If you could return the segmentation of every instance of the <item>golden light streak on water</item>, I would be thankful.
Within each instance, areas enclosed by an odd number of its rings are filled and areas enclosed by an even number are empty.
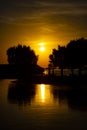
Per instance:
[[[45,100],[45,86],[46,85],[42,84],[40,85],[41,97],[42,102],[46,101]]]

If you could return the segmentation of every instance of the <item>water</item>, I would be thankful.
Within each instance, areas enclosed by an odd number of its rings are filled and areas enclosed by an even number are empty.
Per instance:
[[[32,85],[28,83],[24,82],[15,82],[15,80],[0,80],[0,130],[48,130],[87,130],[87,91],[86,86],[76,86],[72,86],[74,87],[73,89],[69,86],[45,85],[47,84],[34,84]]]

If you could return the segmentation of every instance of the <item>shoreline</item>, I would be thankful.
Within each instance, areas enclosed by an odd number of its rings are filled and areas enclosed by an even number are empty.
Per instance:
[[[13,79],[17,80],[21,82],[22,81],[23,82],[35,84],[50,84],[65,85],[70,85],[79,84],[77,85],[83,84],[87,85],[87,76],[83,75],[84,76],[62,76],[64,77],[58,76],[50,76],[46,75],[44,76],[31,76],[27,77],[25,76],[24,78],[14,77],[9,76],[11,77],[8,76],[4,77],[0,77],[0,79]]]

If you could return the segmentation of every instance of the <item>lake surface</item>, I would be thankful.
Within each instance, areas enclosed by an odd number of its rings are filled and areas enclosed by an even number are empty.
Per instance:
[[[85,85],[77,86],[79,85],[69,86],[63,86],[44,84],[31,84],[24,82],[20,82],[13,80],[0,80],[0,130],[87,130],[87,89]]]

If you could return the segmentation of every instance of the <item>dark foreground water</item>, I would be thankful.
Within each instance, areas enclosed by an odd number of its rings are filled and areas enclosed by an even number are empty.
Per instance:
[[[62,86],[52,85],[38,84],[32,85],[28,83],[21,82],[17,82],[10,80],[0,80],[0,130],[87,130],[87,91],[86,86],[77,86],[79,85],[73,86]]]

